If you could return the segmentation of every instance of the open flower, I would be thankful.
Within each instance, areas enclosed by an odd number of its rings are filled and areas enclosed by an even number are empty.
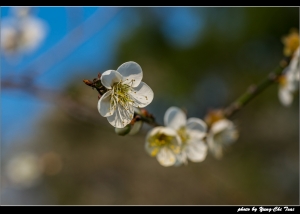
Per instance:
[[[177,107],[170,107],[166,112],[164,116],[164,122],[165,126],[171,128],[176,131],[180,138],[181,142],[181,146],[180,153],[177,154],[177,161],[175,165],[180,165],[183,163],[187,164],[188,159],[193,162],[199,162],[203,161],[206,157],[207,153],[207,146],[203,140],[206,134],[207,126],[205,122],[200,119],[194,117],[187,119],[186,114],[182,110]]]
[[[293,56],[290,63],[283,72],[283,73],[279,78],[279,92],[278,94],[280,102],[285,106],[288,106],[292,104],[294,93],[298,90],[299,86],[300,69],[299,60],[299,54],[300,50],[299,47],[298,47]]]
[[[154,95],[153,91],[146,83],[142,82],[143,73],[141,67],[137,63],[130,61],[131,62],[126,62],[119,66],[117,70],[108,70],[104,72],[101,76],[101,81],[102,85],[108,89],[106,93],[102,95],[97,105],[99,113],[104,117],[107,117],[108,122],[113,126],[118,128],[122,128],[129,124],[133,118],[134,112],[134,107],[141,108],[145,107],[152,102]]]
[[[181,141],[179,136],[174,129],[168,127],[158,126],[160,127],[156,127],[149,131],[146,137],[145,149],[152,157],[156,157],[158,161],[161,165],[166,167],[174,165],[175,163],[180,150]]]
[[[207,139],[208,147],[210,151],[214,156],[214,157],[218,159],[222,158],[223,154],[223,151],[225,147],[230,145],[236,141],[238,137],[238,132],[233,122],[227,119],[220,119],[212,124],[209,131],[207,135]]]

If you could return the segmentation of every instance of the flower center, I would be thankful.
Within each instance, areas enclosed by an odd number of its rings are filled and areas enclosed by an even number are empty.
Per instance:
[[[173,153],[178,154],[180,151],[180,146],[175,144],[174,145],[175,136],[173,136],[167,135],[161,132],[159,132],[152,136],[148,139],[149,147],[153,147],[152,148],[151,156],[156,156],[160,149],[164,147],[168,147]]]
[[[149,142],[151,147],[159,147],[166,146],[170,144],[171,144],[172,140],[173,140],[174,136],[170,136],[160,132],[158,132],[158,133],[150,137]]]
[[[112,87],[112,92],[111,96],[110,105],[111,110],[112,110],[116,109],[117,105],[121,105],[122,107],[128,111],[132,112],[132,105],[134,102],[133,98],[132,97],[129,93],[130,92],[132,87],[131,86],[126,84],[122,84],[122,81],[121,81],[117,83],[115,83]]]
[[[183,144],[185,144],[190,138],[191,137],[187,134],[186,129],[186,127],[182,126],[178,131],[177,129],[177,132],[181,139]]]

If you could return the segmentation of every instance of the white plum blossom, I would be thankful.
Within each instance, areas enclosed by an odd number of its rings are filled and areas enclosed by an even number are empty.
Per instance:
[[[150,156],[155,157],[156,157],[158,161],[161,165],[166,167],[174,165],[176,162],[177,156],[180,152],[181,139],[174,129],[168,127],[158,126],[149,131],[146,137],[145,149],[149,154]]]
[[[280,102],[285,106],[290,106],[293,100],[294,93],[299,89],[300,70],[299,57],[299,53],[300,51],[299,46],[298,48],[295,52],[293,58],[292,58],[290,63],[283,72],[283,73],[279,78],[279,92],[278,94]]]
[[[181,147],[180,152],[176,155],[177,159],[175,165],[180,165],[183,163],[187,164],[188,159],[193,162],[201,162],[206,158],[208,149],[206,143],[204,142],[204,138],[206,135],[207,127],[206,123],[202,120],[194,117],[187,119],[186,114],[182,110],[177,107],[170,107],[166,112],[164,116],[164,125],[176,131],[180,138],[181,142]]]
[[[113,126],[117,128],[122,128],[129,124],[133,118],[134,114],[134,107],[138,108],[142,108],[150,104],[153,100],[154,94],[151,88],[145,83],[141,81],[143,77],[143,73],[140,65],[132,61],[127,62],[119,66],[117,70],[108,70],[104,72],[101,76],[101,82],[103,86],[107,89],[107,92],[103,94],[98,102],[97,108],[99,112],[102,116],[107,118],[108,122]]]
[[[41,43],[45,37],[47,28],[44,21],[34,16],[29,14],[29,9],[21,7],[15,10],[16,11],[12,17],[4,18],[1,22],[1,48],[4,54],[9,55],[20,53],[27,53],[32,51],[36,49]]]
[[[238,137],[238,132],[233,122],[227,119],[220,119],[212,124],[210,129],[207,135],[207,141],[208,147],[210,151],[214,156],[214,157],[218,159],[222,158],[224,148],[230,145],[236,141]]]

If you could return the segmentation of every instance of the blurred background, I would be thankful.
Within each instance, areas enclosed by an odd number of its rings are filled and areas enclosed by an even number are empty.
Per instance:
[[[1,204],[6,205],[299,205],[299,102],[298,93],[291,107],[283,107],[278,98],[278,86],[274,83],[253,100],[232,118],[239,130],[240,137],[225,153],[224,157],[219,161],[209,154],[202,163],[189,162],[188,166],[164,167],[146,153],[144,148],[146,132],[152,128],[147,124],[143,124],[142,130],[135,136],[117,136],[113,128],[97,111],[97,92],[84,84],[82,80],[96,78],[98,74],[110,69],[116,70],[125,61],[136,61],[143,68],[143,80],[154,90],[154,101],[145,108],[156,117],[157,122],[162,124],[165,111],[172,105],[186,109],[188,117],[203,118],[210,109],[226,107],[243,93],[251,84],[260,82],[278,65],[283,56],[282,37],[288,34],[292,28],[299,29],[299,7],[60,7],[35,7],[29,8],[1,7]]]

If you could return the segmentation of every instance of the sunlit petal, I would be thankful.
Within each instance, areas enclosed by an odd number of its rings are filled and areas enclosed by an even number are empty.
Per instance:
[[[213,124],[210,131],[215,134],[216,133],[218,133],[222,131],[227,128],[227,127],[231,125],[232,122],[226,119],[221,119],[223,120],[220,120],[214,123]]]
[[[174,165],[174,164],[176,161],[176,157],[174,153],[170,150],[166,148],[162,148],[157,155],[157,157],[156,155],[158,161],[161,165],[166,167]]]
[[[140,66],[140,65],[135,62],[131,61],[127,62],[126,62],[119,66],[119,67],[117,70],[123,77],[122,81],[126,84],[127,84],[133,87],[137,87],[140,83],[143,77],[143,74],[142,69]]]
[[[130,123],[133,118],[133,112],[134,114],[133,108],[127,109],[129,110],[124,109],[121,105],[117,105],[115,110],[113,114],[112,115],[107,117],[108,122],[113,126],[117,128],[122,128],[126,126],[126,125]]]
[[[106,117],[112,115],[114,113],[114,109],[111,109],[110,106],[111,95],[111,91],[106,92],[103,96],[102,94],[102,96],[99,100],[97,106],[99,113],[104,117]]]
[[[214,135],[215,134],[211,133],[207,136],[207,141],[209,150],[215,158],[220,159],[222,158],[223,154],[223,150],[221,142],[217,140],[214,140]]]
[[[279,89],[279,93],[278,94],[280,102],[285,106],[290,106],[293,100],[293,95],[289,90],[282,88],[283,89]]]
[[[113,70],[108,70],[104,72],[101,76],[101,81],[102,85],[106,87],[107,89],[111,89],[114,83],[120,82],[122,80],[122,76],[117,71]]]
[[[134,104],[133,104],[135,107],[142,108],[146,106],[152,102],[154,95],[153,91],[152,90],[146,83],[142,82],[140,82],[140,84],[136,87],[132,89],[129,93],[132,97],[134,100]]]
[[[188,157],[188,159],[194,162],[200,162],[204,160],[206,158],[207,154],[208,147],[207,146],[203,141],[196,141],[189,143],[189,144],[185,149],[185,151]]]
[[[177,130],[181,127],[186,125],[187,120],[186,119],[186,115],[182,110],[177,107],[170,107],[166,112],[164,116],[164,122],[165,126],[172,128],[176,130]]]
[[[206,135],[207,127],[206,123],[202,120],[197,118],[189,118],[187,121],[186,126],[187,132],[192,139],[197,139],[201,140]]]

